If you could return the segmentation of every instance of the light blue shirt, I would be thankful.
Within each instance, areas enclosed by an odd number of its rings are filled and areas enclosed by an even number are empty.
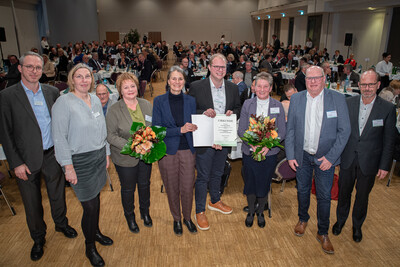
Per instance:
[[[32,108],[40,128],[42,137],[43,149],[46,150],[52,147],[53,145],[51,126],[51,119],[47,104],[45,99],[43,93],[40,83],[39,84],[39,90],[35,93],[24,85],[22,81],[21,82]]]
[[[212,97],[213,99],[214,109],[217,114],[225,114],[226,103],[225,88],[225,84],[224,79],[222,84],[220,88],[215,87],[210,77],[210,82]]]

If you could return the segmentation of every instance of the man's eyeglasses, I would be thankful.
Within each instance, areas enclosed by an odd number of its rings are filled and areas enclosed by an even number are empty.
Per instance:
[[[226,68],[226,66],[223,66],[211,65],[214,69],[221,70],[225,70]]]
[[[42,71],[43,68],[40,66],[27,65],[23,65],[21,66],[25,67],[28,71],[33,72],[31,71],[36,70],[38,72]]]
[[[368,87],[369,88],[373,88],[378,82],[374,83],[368,83],[370,84],[360,83],[359,86],[360,88],[364,88],[363,89]]]
[[[319,76],[315,77],[306,77],[305,79],[309,81],[314,81],[314,82],[324,77],[325,76]]]

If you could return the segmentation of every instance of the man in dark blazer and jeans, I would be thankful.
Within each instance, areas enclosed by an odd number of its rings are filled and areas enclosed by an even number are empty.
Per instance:
[[[368,198],[374,184],[376,175],[380,179],[385,178],[391,166],[393,152],[395,144],[396,128],[395,129],[396,117],[395,106],[376,95],[376,93],[380,85],[379,76],[374,70],[368,70],[362,74],[358,84],[362,95],[346,99],[350,117],[351,127],[351,134],[348,142],[341,156],[341,165],[339,177],[339,195],[337,209],[337,220],[332,229],[333,235],[339,235],[348,217],[350,209],[352,192],[355,185],[357,191],[355,198],[352,215],[353,231],[353,240],[359,243],[362,239],[362,233],[361,228],[367,214]]]
[[[31,237],[34,241],[31,253],[31,260],[39,260],[43,254],[43,248],[45,243],[46,225],[43,219],[43,211],[40,179],[43,174],[46,183],[47,191],[56,231],[61,232],[68,238],[73,238],[77,236],[76,231],[68,225],[68,220],[66,216],[65,191],[65,182],[62,171],[55,158],[51,130],[51,108],[59,95],[58,90],[54,87],[38,83],[42,74],[43,64],[43,57],[33,52],[28,52],[20,58],[20,64],[18,68],[21,73],[21,82],[0,92],[0,104],[1,108],[0,117],[0,142],[3,146],[10,168],[14,169],[17,182],[25,208],[26,218]]]
[[[221,54],[215,54],[210,59],[208,67],[210,74],[209,78],[191,83],[189,94],[196,98],[197,113],[213,118],[218,114],[225,114],[229,116],[232,114],[240,115],[240,100],[237,85],[225,80],[227,59]],[[200,230],[209,230],[209,224],[205,213],[205,209],[207,194],[207,188],[209,189],[211,200],[207,205],[209,210],[219,211],[224,214],[228,214],[232,213],[232,208],[224,204],[220,199],[220,189],[221,177],[223,174],[225,163],[229,149],[218,145],[214,145],[211,147],[200,147],[196,148],[196,159],[197,177],[195,187],[196,217],[195,217],[197,225]]]

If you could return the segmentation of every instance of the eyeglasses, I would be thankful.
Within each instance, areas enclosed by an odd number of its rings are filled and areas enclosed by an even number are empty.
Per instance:
[[[107,93],[96,93],[96,95],[100,97],[103,97],[109,94]]]
[[[225,70],[226,68],[226,66],[221,66],[211,65],[212,67],[218,70]]]
[[[360,82],[359,86],[360,88],[364,88],[363,89],[368,87],[369,88],[373,88],[378,82],[374,83],[364,84],[365,83],[361,84]]]
[[[88,79],[91,79],[91,76],[89,75],[84,76],[80,75],[77,75],[73,77],[80,80]]]
[[[309,81],[314,81],[314,82],[324,77],[325,76],[319,76],[315,77],[306,77],[305,79]]]
[[[42,71],[43,68],[40,66],[27,65],[23,65],[21,66],[25,67],[28,71],[33,72],[31,71],[36,70],[38,72]]]

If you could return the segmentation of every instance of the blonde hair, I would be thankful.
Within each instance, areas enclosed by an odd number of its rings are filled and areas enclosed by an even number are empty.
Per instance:
[[[68,75],[68,80],[69,92],[74,92],[75,90],[75,86],[73,83],[73,77],[76,71],[82,68],[84,68],[88,70],[91,76],[91,85],[89,91],[90,92],[92,92],[94,88],[95,83],[93,74],[91,70],[87,65],[80,63],[79,63],[71,69]]]
[[[133,81],[136,85],[138,92],[139,90],[139,83],[138,78],[132,73],[126,72],[119,75],[116,81],[116,87],[121,98],[122,98],[121,90],[122,88],[122,83],[127,80],[129,80]]]

